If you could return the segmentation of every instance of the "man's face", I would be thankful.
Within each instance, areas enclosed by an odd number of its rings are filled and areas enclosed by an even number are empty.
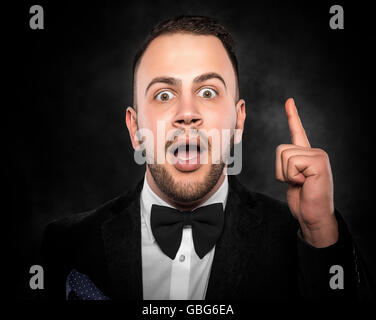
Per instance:
[[[147,143],[146,153],[154,156],[154,164],[146,165],[159,189],[173,200],[183,202],[194,201],[203,197],[215,186],[222,174],[224,165],[223,159],[218,160],[216,155],[221,154],[209,133],[216,129],[222,141],[224,128],[233,135],[233,128],[243,129],[245,115],[243,99],[235,104],[237,86],[235,73],[231,62],[221,41],[217,37],[186,34],[161,35],[152,41],[142,57],[135,77],[137,109],[137,120],[132,122],[130,111],[127,115],[127,123],[134,148],[139,143],[133,138],[135,125],[139,129],[149,129],[153,134],[153,144]],[[157,126],[163,123],[163,132]],[[231,145],[229,140],[226,149]],[[160,162],[162,156],[164,161]]]

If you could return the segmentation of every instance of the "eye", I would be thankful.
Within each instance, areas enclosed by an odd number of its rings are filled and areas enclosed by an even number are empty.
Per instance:
[[[169,91],[161,91],[160,94],[159,92],[155,98],[160,101],[167,101],[173,98],[175,96]]]
[[[206,98],[208,99],[213,98],[217,95],[216,91],[210,88],[205,88],[199,91],[199,96],[201,97]]]

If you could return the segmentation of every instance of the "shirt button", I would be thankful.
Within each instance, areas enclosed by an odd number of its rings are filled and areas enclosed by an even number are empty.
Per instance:
[[[182,262],[185,260],[185,256],[182,254],[181,256],[180,254],[179,261]]]

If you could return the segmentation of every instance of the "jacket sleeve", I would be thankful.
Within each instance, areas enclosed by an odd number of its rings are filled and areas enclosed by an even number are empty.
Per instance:
[[[360,287],[362,270],[360,270],[359,255],[348,229],[343,219],[337,210],[335,213],[338,223],[339,233],[339,240],[334,244],[325,248],[316,248],[307,243],[302,236],[301,230],[298,231],[297,241],[298,259],[298,267],[299,289],[302,296],[306,299],[333,299],[337,300],[341,299],[356,300],[360,298]]]

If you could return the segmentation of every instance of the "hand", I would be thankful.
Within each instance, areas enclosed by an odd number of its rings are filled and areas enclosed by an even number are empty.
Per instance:
[[[278,146],[276,150],[276,176],[277,180],[287,183],[287,200],[290,210],[293,215],[299,222],[305,240],[313,246],[318,247],[325,247],[334,244],[338,239],[338,226],[334,213],[333,190],[333,183],[331,169],[328,155],[324,150],[311,147],[301,122],[293,99],[289,98],[286,102],[285,109],[291,134],[292,144],[283,144]]]

